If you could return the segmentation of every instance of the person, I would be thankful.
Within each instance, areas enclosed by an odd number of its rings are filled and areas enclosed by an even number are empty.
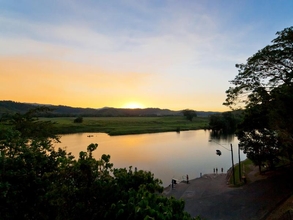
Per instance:
[[[186,175],[187,185],[189,182],[189,177],[190,176]]]
[[[214,173],[215,175],[215,168],[213,168]]]
[[[216,173],[218,173],[218,168],[216,168]]]
[[[221,168],[221,172],[223,173],[223,168]]]

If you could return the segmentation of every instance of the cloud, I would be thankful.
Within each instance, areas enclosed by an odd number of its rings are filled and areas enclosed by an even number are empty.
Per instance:
[[[211,53],[217,54],[217,40],[222,37],[217,32],[218,22],[206,10],[201,4],[188,3],[188,7],[184,4],[178,4],[173,1],[160,7],[147,2],[139,4],[133,1],[127,1],[121,11],[106,4],[102,4],[106,9],[97,5],[90,7],[73,1],[69,7],[74,9],[74,14],[84,13],[87,19],[82,19],[78,22],[65,20],[59,23],[50,23],[34,21],[25,19],[1,18],[1,26],[11,27],[12,32],[2,54],[15,55],[19,54],[52,56],[50,58],[85,63],[94,63],[108,68],[112,71],[121,70],[138,72],[142,69],[149,72],[163,73],[174,67],[186,65],[188,63],[199,63],[212,58]],[[0,41],[3,45],[7,38],[3,37]],[[110,9],[109,15],[105,12]],[[107,24],[101,24],[104,20]],[[137,13],[143,12],[142,16]],[[16,43],[17,47],[12,47]]]
[[[144,0],[139,2],[134,0],[118,1],[81,1],[73,0],[53,1],[49,3],[41,3],[34,1],[18,4],[6,2],[0,10],[0,76],[5,85],[0,92],[7,97],[25,97],[45,99],[57,102],[88,104],[94,100],[102,106],[113,104],[122,105],[129,100],[138,101],[142,100],[152,106],[165,104],[171,108],[179,105],[189,107],[216,102],[214,96],[218,98],[220,105],[225,97],[224,91],[229,87],[229,81],[238,73],[234,65],[242,62],[273,39],[276,30],[269,33],[265,30],[271,23],[262,18],[265,12],[259,5],[254,11],[259,11],[258,16],[247,10],[255,4],[250,3],[195,1],[160,1]]]

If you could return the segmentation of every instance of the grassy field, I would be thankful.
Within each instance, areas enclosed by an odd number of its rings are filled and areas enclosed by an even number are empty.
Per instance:
[[[207,117],[200,117],[194,118],[191,122],[187,120],[181,116],[172,116],[168,117],[84,117],[82,123],[74,123],[74,117],[67,117],[45,118],[40,118],[40,120],[50,120],[56,123],[56,133],[59,134],[75,133],[84,132],[100,132],[107,133],[110,135],[120,135],[133,134],[152,133],[174,131],[194,130],[203,129],[207,129],[209,121]]]

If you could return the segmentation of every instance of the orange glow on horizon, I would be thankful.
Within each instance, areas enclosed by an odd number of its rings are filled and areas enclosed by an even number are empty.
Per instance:
[[[123,108],[138,109],[139,108],[140,109],[145,108],[145,106],[138,102],[129,102],[125,104],[121,107]]]
[[[191,99],[187,95],[175,94],[168,92],[155,92],[155,90],[148,93],[145,92],[152,83],[151,79],[155,74],[149,73],[149,74],[129,72],[113,72],[95,65],[88,65],[84,64],[30,57],[0,57],[0,79],[1,83],[0,92],[0,100],[9,100],[18,102],[60,105],[64,105],[73,107],[96,108],[108,107],[137,109],[135,108],[157,108],[175,110],[180,110],[188,108],[198,111],[226,111],[230,110],[226,106],[222,106],[221,100],[225,98],[223,95],[210,95],[208,99],[203,95],[192,95]],[[220,103],[216,108],[215,103]]]

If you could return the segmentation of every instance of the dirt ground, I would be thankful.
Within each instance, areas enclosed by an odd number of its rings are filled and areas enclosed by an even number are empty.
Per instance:
[[[293,195],[292,195],[282,202],[270,213],[268,215],[264,220],[293,220]],[[252,171],[248,174],[247,174],[250,181],[251,182],[255,182],[255,181],[267,178],[272,175],[274,175],[274,173],[268,173],[264,175],[260,175],[257,167],[252,167]]]
[[[293,196],[291,196],[281,204],[272,212],[270,214],[265,220],[283,220],[287,219],[289,220],[293,219]]]

